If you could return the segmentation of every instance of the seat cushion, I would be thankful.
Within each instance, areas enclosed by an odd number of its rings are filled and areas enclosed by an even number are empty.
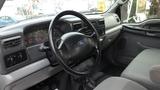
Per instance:
[[[100,83],[94,90],[147,90],[147,89],[135,82],[124,78],[118,77],[111,77],[107,79]]]
[[[123,72],[121,75],[122,77],[130,79],[137,82],[141,84],[149,89],[154,90],[160,90],[160,85],[157,84],[152,82],[150,78],[150,72],[151,68],[155,65],[160,65],[160,50],[158,49],[149,49],[142,51],[128,66]]]

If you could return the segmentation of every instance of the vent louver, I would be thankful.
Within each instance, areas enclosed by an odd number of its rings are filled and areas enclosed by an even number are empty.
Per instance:
[[[82,28],[82,23],[80,22],[78,23],[73,23],[73,30],[77,30],[81,28]]]
[[[98,23],[100,25],[104,25],[104,20],[99,20]]]
[[[19,36],[15,37],[9,38],[3,40],[3,46],[5,49],[17,46],[21,44],[21,37]]]

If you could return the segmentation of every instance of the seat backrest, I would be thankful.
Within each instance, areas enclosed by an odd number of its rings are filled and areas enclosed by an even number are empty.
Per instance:
[[[150,72],[150,79],[155,83],[160,84],[160,65],[154,65],[156,66],[152,66]]]

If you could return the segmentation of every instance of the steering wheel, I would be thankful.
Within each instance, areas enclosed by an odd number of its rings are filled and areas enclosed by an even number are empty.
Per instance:
[[[100,53],[99,40],[99,35],[97,31],[90,21],[83,15],[75,11],[71,11],[67,10],[60,13],[50,22],[49,31],[49,40],[52,53],[54,53],[57,58],[58,63],[61,65],[66,72],[72,75],[80,76],[84,76],[89,74],[93,70],[82,71],[76,70],[72,67],[67,62],[71,61],[73,62],[77,62],[80,60],[86,60],[87,57],[94,51],[96,51],[96,59],[94,59],[94,66],[97,64],[100,57]],[[60,36],[59,33],[59,32],[55,27],[59,20],[64,16],[66,16],[67,15],[72,15],[79,18],[80,19],[93,31],[94,35],[86,35],[82,33],[81,34],[78,30],[74,32],[68,32]]]

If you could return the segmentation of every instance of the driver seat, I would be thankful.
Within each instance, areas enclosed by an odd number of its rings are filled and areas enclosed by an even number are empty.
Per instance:
[[[99,84],[94,90],[148,90],[146,88],[135,82],[128,79],[127,79],[120,77],[111,77],[107,79],[106,79]]]

